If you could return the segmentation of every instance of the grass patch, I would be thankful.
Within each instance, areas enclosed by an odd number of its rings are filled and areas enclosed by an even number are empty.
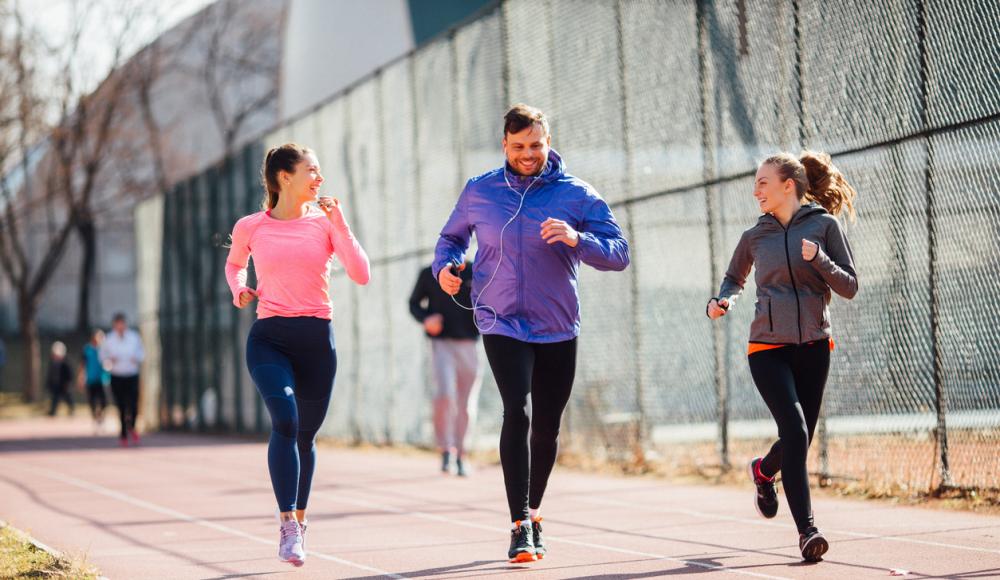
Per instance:
[[[53,579],[96,580],[100,575],[94,567],[87,563],[85,559],[65,556],[56,557],[30,543],[24,536],[8,526],[1,526],[0,531],[0,578],[15,580],[42,579]]]
[[[18,419],[22,419],[42,416],[48,411],[45,400],[34,403],[25,403],[21,393],[7,392],[0,392],[0,420]]]

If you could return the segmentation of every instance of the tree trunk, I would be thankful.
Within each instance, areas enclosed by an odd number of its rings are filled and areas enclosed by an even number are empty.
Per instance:
[[[26,372],[26,381],[23,386],[23,395],[25,402],[32,403],[38,400],[40,395],[41,371],[41,358],[39,333],[36,318],[37,303],[33,298],[22,296],[19,302],[19,313],[21,337],[24,345],[23,358],[24,368]]]
[[[91,324],[89,316],[92,289],[95,277],[96,253],[96,229],[91,216],[82,217],[77,226],[77,230],[81,239],[83,252],[80,276],[80,284],[78,289],[77,330],[81,335],[89,334]]]

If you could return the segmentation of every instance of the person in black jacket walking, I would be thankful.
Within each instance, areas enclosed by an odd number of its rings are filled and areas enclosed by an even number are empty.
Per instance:
[[[784,491],[799,533],[799,547],[805,561],[820,561],[829,544],[813,523],[806,460],[822,402],[833,346],[828,305],[834,292],[850,300],[859,290],[851,248],[836,216],[845,211],[853,218],[853,203],[856,193],[832,163],[829,155],[805,151],[798,157],[784,153],[765,159],[755,175],[754,195],[762,215],[755,226],[744,232],[736,248],[717,297],[710,299],[705,313],[713,320],[723,316],[733,307],[743,288],[751,268],[755,267],[756,297],[755,314],[750,330],[748,360],[754,382],[777,424],[779,437],[765,456],[752,459],[749,465],[750,476],[756,487],[755,505],[759,514],[769,519],[776,515],[778,504],[774,481],[779,470],[782,474]]]
[[[427,336],[431,339],[433,368],[436,385],[433,412],[436,441],[442,457],[441,471],[449,474],[453,455],[457,475],[465,476],[469,473],[464,457],[467,434],[474,427],[482,376],[477,346],[479,334],[471,311],[460,306],[441,289],[429,266],[420,272],[409,301],[410,311],[414,318],[423,324]],[[461,273],[462,283],[456,298],[460,304],[471,304],[470,292],[472,280],[472,265],[467,262]]]
[[[57,341],[52,344],[50,362],[47,375],[47,385],[51,395],[51,404],[49,416],[56,416],[59,401],[65,401],[72,416],[74,410],[74,403],[69,390],[73,380],[73,371],[66,358],[67,349],[64,343]]]

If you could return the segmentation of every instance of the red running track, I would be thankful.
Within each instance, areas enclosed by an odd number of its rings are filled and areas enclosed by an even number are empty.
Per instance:
[[[832,545],[824,563],[800,563],[795,532],[784,504],[775,520],[762,520],[754,513],[750,483],[743,488],[674,485],[655,480],[583,474],[557,468],[551,480],[543,511],[550,556],[541,562],[514,566],[505,561],[509,533],[501,474],[497,466],[482,466],[468,479],[441,476],[433,458],[392,452],[321,449],[310,509],[309,561],[300,569],[276,560],[277,527],[266,465],[266,443],[180,434],[151,434],[139,448],[119,449],[113,437],[93,437],[85,420],[0,421],[0,517],[49,545],[71,553],[82,553],[110,579],[353,578],[466,578],[502,575],[538,578],[652,578],[692,575],[702,578],[891,578],[892,569],[907,571],[907,578],[1000,578],[1000,517],[895,506],[886,503],[821,498],[813,501],[817,519]]]

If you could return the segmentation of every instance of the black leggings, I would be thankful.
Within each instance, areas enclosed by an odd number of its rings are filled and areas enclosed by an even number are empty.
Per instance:
[[[51,416],[55,416],[57,412],[58,404],[61,401],[65,401],[69,409],[71,415],[74,411],[74,401],[67,387],[54,390],[50,390],[51,397],[51,404],[49,414]]]
[[[830,364],[830,341],[822,340],[800,345],[795,345],[754,353],[748,357],[753,380],[777,424],[779,437],[761,463],[760,470],[766,476],[772,477],[780,470],[789,507],[800,534],[813,524],[807,468],[807,453],[814,434]]]
[[[125,440],[129,433],[135,431],[136,418],[138,410],[139,382],[139,375],[127,376],[111,376],[111,390],[114,401],[119,410],[120,421],[121,425],[120,438]]]
[[[525,521],[529,519],[529,507],[536,510],[539,506],[556,459],[561,418],[570,396],[575,375],[577,339],[555,343],[530,343],[498,335],[484,335],[484,347],[501,396],[504,410],[499,449],[511,519]],[[527,413],[530,394],[531,416]],[[529,453],[529,426],[531,431]]]
[[[88,401],[92,414],[95,419],[99,419],[103,417],[104,410],[107,405],[107,400],[103,383],[97,383],[91,383],[86,386]]]

